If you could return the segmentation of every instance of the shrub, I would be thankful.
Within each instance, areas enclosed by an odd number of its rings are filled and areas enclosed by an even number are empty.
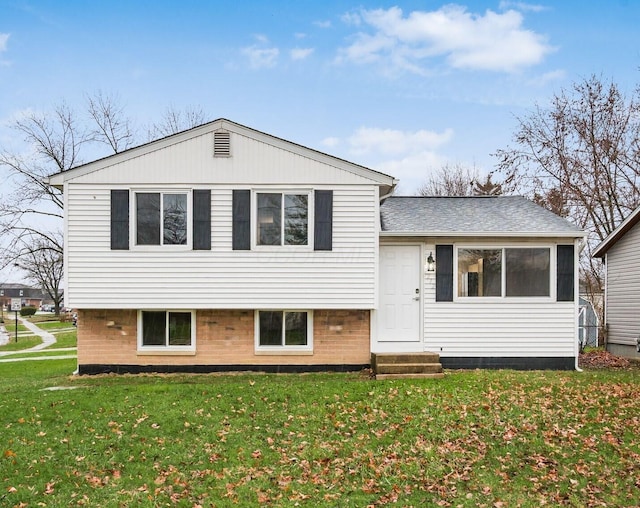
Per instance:
[[[27,316],[31,316],[35,314],[37,309],[36,308],[31,306],[26,306],[28,307],[23,307],[20,311],[20,315],[24,317]]]

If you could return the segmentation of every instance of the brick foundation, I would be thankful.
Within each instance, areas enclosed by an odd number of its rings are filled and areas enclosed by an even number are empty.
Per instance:
[[[121,370],[116,366],[151,366],[142,370],[152,370],[155,365],[159,370],[184,371],[194,370],[198,371],[215,370],[225,370],[225,367],[242,368],[258,367],[267,370],[317,370],[317,366],[336,367],[360,367],[370,364],[370,312],[366,310],[317,310],[313,312],[313,354],[294,354],[272,355],[256,354],[254,344],[255,339],[254,314],[253,310],[198,310],[196,314],[196,353],[189,355],[140,355],[137,351],[137,310],[79,310],[78,315],[78,362],[80,373],[87,371]]]

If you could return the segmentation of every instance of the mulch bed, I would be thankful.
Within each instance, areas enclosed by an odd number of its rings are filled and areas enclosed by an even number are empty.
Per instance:
[[[583,368],[596,369],[627,369],[637,364],[630,362],[628,359],[614,355],[606,351],[598,350],[593,350],[579,355],[579,366]]]

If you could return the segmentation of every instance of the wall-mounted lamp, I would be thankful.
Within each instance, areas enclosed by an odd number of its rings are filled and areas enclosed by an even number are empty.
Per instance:
[[[432,252],[430,252],[428,257],[427,258],[426,263],[426,267],[428,272],[434,272],[435,270],[435,264],[436,262]]]

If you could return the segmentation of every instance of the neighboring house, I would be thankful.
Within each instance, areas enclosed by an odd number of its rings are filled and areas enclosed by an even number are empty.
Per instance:
[[[607,350],[614,354],[632,358],[640,358],[640,264],[638,256],[638,251],[640,247],[640,206],[630,214],[613,232],[598,245],[592,256],[603,259],[605,271],[604,327],[606,336],[605,341]]]
[[[455,198],[391,197],[397,181],[393,177],[222,119],[52,176],[49,183],[65,191],[65,305],[78,310],[78,372],[215,371],[249,369],[273,371],[352,370],[370,366],[372,352],[437,352],[446,367],[574,368],[578,352],[577,256],[583,233],[566,221],[520,197]]]
[[[0,304],[6,309],[10,307],[12,298],[20,298],[22,307],[31,306],[39,308],[43,301],[51,299],[41,290],[22,284],[16,284],[6,283],[4,284],[0,284]]]

